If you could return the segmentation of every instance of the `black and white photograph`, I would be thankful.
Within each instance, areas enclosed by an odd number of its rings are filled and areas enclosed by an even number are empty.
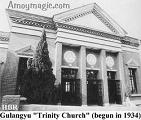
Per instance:
[[[80,111],[141,111],[141,0],[77,0],[24,0],[1,0],[0,3],[0,111]],[[67,113],[62,115],[71,118],[71,114]],[[138,113],[140,117],[141,119],[141,113]]]

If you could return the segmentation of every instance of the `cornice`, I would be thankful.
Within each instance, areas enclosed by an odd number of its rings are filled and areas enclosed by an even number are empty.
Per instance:
[[[26,56],[33,56],[35,50],[34,49],[30,44],[29,46],[27,46],[18,50],[14,51],[19,55]]]
[[[94,4],[88,4],[86,5],[72,9],[64,12],[58,13],[60,14],[55,14],[53,17],[54,21],[63,23],[68,22],[70,21],[78,18],[86,15],[92,12],[92,11]]]
[[[0,31],[0,41],[9,41],[9,33],[8,32],[4,32]]]
[[[31,26],[43,28],[44,26],[47,30],[48,29],[56,30],[55,24],[50,24],[41,22],[33,21],[31,20],[18,18],[10,17],[12,22],[18,24],[26,25]]]
[[[80,32],[84,33],[98,36],[112,39],[121,41],[122,44],[130,45],[131,46],[138,47],[139,46],[139,42],[137,41],[133,41],[127,40],[126,36],[122,36],[124,37],[116,35],[107,33],[105,32],[99,31],[92,29],[90,29],[82,27],[71,25],[57,22],[56,24],[57,28],[61,28],[74,31]]]
[[[107,33],[106,33],[92,29],[90,29],[82,27],[71,25],[63,23],[56,23],[56,26],[59,28],[61,28],[75,31],[80,32],[81,32],[94,35],[108,38],[117,40],[121,40],[124,38],[116,35],[114,35]]]
[[[70,17],[71,16],[68,17],[66,17],[62,20],[58,22],[60,22],[65,23],[76,19],[87,15],[92,13],[92,10],[86,10],[88,11],[84,11],[80,13],[74,15]]]
[[[18,55],[24,56],[33,57],[33,54],[29,53],[18,53]]]
[[[132,46],[137,47],[139,46],[139,42],[134,42],[136,41],[132,42],[128,40],[128,42],[125,38],[125,36],[123,40],[121,40],[122,45],[123,44]]]
[[[46,17],[33,14],[21,12],[7,9],[7,12],[11,21],[14,23],[19,24],[31,26],[43,28],[44,25],[46,29],[58,30],[57,29],[57,28],[61,28],[75,31],[85,33],[94,35],[98,36],[112,39],[121,41],[122,44],[124,44],[137,47],[139,46],[139,44],[138,40],[134,40],[129,37],[125,36],[122,37],[122,36],[117,35],[118,31],[102,16],[94,9],[91,11],[90,9],[80,14],[75,14],[77,15],[73,17],[75,18],[66,18],[66,22],[68,19],[68,21],[74,19],[78,19],[76,18],[81,17],[88,14],[92,13],[102,21],[108,27],[114,32],[113,34],[107,33],[103,31],[93,30],[95,29],[81,27],[73,25],[70,25],[66,23],[55,22],[54,23],[53,18]],[[9,40],[9,36],[4,36],[0,34],[0,40],[4,41],[8,41]]]
[[[103,21],[103,25],[104,24],[112,31],[117,34],[122,35],[126,35],[127,33],[118,23],[107,14],[107,12],[106,12],[99,6],[95,3],[94,6],[93,11],[95,15],[96,17],[97,15],[97,18],[101,20],[102,23]]]
[[[21,12],[13,10],[11,10],[7,9],[7,12],[11,21],[14,23],[19,24],[31,26],[43,28],[45,26],[46,29],[49,29],[56,30],[56,27],[52,18],[42,16],[28,13]]]
[[[94,8],[92,12],[103,24],[105,24],[113,33],[118,34],[119,34],[118,30],[117,30],[112,26],[110,22],[106,20],[107,19],[96,10]]]
[[[139,39],[133,38],[134,37],[125,36],[123,40],[121,42],[124,44],[133,46],[138,47],[139,45]]]

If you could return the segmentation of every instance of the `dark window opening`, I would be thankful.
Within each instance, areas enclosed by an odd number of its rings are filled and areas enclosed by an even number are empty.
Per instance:
[[[109,103],[112,104],[121,104],[122,103],[121,98],[121,93],[120,84],[120,80],[116,80],[116,72],[114,71],[107,71],[108,86],[109,99]]]
[[[96,70],[88,70],[86,71],[87,77],[87,79],[92,80],[97,80],[98,71]]]
[[[20,90],[23,83],[23,76],[25,72],[25,71],[27,68],[27,62],[28,58],[22,57],[20,57],[19,60],[18,70],[17,81],[16,90],[16,94],[21,94],[21,90]]]
[[[107,74],[108,80],[115,80],[116,78],[116,72],[112,71],[108,71]]]
[[[61,82],[62,86],[62,98],[61,103],[64,105],[79,105],[81,104],[80,99],[80,80],[78,79],[77,78],[78,69],[66,68],[62,68],[62,78]]]
[[[129,68],[129,73],[130,87],[131,93],[133,94],[137,93],[137,89],[136,78],[136,69],[132,68]]]
[[[86,71],[87,81],[87,104],[90,105],[103,105],[103,101],[102,90],[102,80],[98,79],[98,70],[88,70]]]

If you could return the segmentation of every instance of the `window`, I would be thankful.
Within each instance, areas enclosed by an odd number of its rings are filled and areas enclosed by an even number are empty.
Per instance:
[[[137,93],[137,89],[136,80],[136,69],[132,68],[129,68],[129,75],[130,85],[130,89],[132,94]]]
[[[97,70],[88,70],[86,71],[87,79],[92,80],[97,80],[97,76],[98,72]]]
[[[65,87],[66,85],[66,90],[64,91],[69,92],[70,92],[70,82],[66,82],[66,83]]]
[[[76,79],[78,70],[77,69],[63,68],[62,71],[62,78],[65,79]]]
[[[116,78],[116,72],[112,71],[108,71],[107,74],[108,80],[115,80]]]

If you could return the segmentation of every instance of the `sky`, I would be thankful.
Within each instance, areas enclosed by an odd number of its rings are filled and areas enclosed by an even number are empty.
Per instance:
[[[37,4],[39,3],[43,4],[48,2],[53,4],[56,3],[65,3],[70,5],[70,9],[71,9],[82,6],[88,4],[92,3],[96,3],[105,11],[123,28],[127,31],[128,35],[129,36],[134,37],[141,40],[141,0],[30,0],[0,0],[0,31],[9,32],[10,30],[9,24],[8,22],[8,18],[6,14],[5,9],[7,9],[9,5],[10,1],[13,3],[22,4],[36,3]],[[28,10],[15,8],[9,8],[11,9],[30,13],[37,14],[45,16],[51,17],[55,14],[65,11],[70,10],[65,8],[61,9],[49,9],[46,11],[44,11],[40,9],[32,9]]]

